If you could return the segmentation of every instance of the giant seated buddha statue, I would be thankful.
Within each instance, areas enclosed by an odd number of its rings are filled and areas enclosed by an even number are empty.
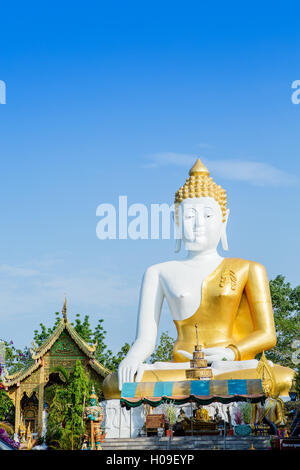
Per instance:
[[[190,361],[196,340],[195,335],[195,324],[198,325],[199,342],[203,345],[203,351],[208,364],[212,369],[214,379],[260,379],[256,355],[275,346],[276,336],[268,279],[264,267],[259,263],[238,258],[222,258],[216,250],[220,241],[224,249],[228,251],[226,229],[229,213],[226,204],[226,191],[214,182],[205,166],[198,159],[191,170],[185,184],[176,192],[175,199],[176,251],[179,252],[182,241],[187,251],[187,258],[154,265],[146,269],[141,290],[136,340],[120,365],[118,371],[106,377],[103,386],[105,399],[119,398],[123,383],[128,382],[186,381],[186,371],[190,366]],[[148,364],[144,362],[154,352],[162,305],[165,298],[167,302],[178,334],[173,350],[173,361]],[[268,362],[275,395],[287,396],[294,374],[294,370]]]

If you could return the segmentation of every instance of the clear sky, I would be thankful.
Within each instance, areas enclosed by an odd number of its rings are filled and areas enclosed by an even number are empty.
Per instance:
[[[22,347],[31,342],[34,328],[41,322],[52,326],[55,311],[61,310],[66,292],[70,320],[78,313],[89,314],[93,325],[103,317],[110,347],[117,352],[124,343],[134,340],[140,281],[148,265],[176,258],[173,240],[99,240],[96,236],[96,208],[101,202],[116,203],[119,195],[128,195],[128,203],[172,203],[175,191],[182,185],[195,158],[200,157],[210,170],[216,182],[226,188],[231,212],[228,229],[229,255],[257,261],[265,265],[270,279],[281,273],[294,285],[299,285],[299,253],[300,105],[291,104],[292,82],[300,78],[300,59],[299,3],[260,2],[138,1],[87,2],[8,2],[1,6],[0,50],[0,80],[5,81],[7,89],[6,105],[0,104],[0,202],[1,220],[0,243],[0,336]],[[167,309],[164,308],[161,328],[175,334]]]

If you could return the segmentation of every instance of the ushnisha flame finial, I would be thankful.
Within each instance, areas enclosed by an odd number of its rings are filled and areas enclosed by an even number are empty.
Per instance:
[[[187,178],[185,184],[179,188],[175,195],[175,207],[178,214],[178,208],[182,201],[188,198],[211,197],[215,199],[220,205],[223,217],[223,223],[226,219],[226,204],[227,200],[226,191],[221,186],[216,184],[210,176],[209,170],[203,164],[199,158],[189,172],[189,178]],[[178,223],[178,217],[176,217],[177,221]]]
[[[199,158],[198,158],[193,167],[190,169],[189,174],[191,176],[195,176],[200,175],[207,176],[211,175],[209,171],[201,161]]]
[[[64,303],[62,311],[62,314],[65,322],[67,322],[68,318],[67,317],[67,304],[66,295],[64,298]]]

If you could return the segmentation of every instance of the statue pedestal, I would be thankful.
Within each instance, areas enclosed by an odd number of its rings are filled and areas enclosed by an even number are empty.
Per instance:
[[[138,435],[145,422],[145,414],[144,407],[142,406],[128,410],[120,404],[120,400],[116,399],[101,402],[105,410],[105,417],[104,426],[106,434],[106,438],[136,438]]]
[[[115,399],[102,402],[102,405],[105,411],[105,418],[103,426],[105,429],[106,439],[115,438],[137,438],[141,429],[144,425],[146,420],[146,413],[143,405],[128,410],[120,404],[120,400]],[[218,408],[220,416],[226,421],[228,420],[226,410],[229,406],[231,412],[237,404],[232,402],[230,405],[224,405],[218,402],[205,406],[211,418],[214,417],[216,408]],[[191,418],[196,405],[193,403],[188,403],[176,406],[176,413],[178,417],[181,408],[187,417]],[[150,412],[153,414],[159,414],[164,413],[164,404],[155,408]]]

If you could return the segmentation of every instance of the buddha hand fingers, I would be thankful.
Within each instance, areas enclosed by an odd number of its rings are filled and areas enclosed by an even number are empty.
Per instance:
[[[139,366],[137,370],[136,381],[136,382],[140,382],[143,376],[144,370],[145,368],[143,364]]]
[[[194,356],[190,353],[186,351],[182,350],[178,350],[178,353],[182,353],[181,354],[189,359],[192,359],[193,357]]]
[[[206,356],[215,355],[219,355],[225,352],[225,348],[217,347],[212,347],[210,348],[204,348],[203,351]]]
[[[208,356],[205,356],[205,360],[206,359],[208,364],[212,364],[214,361],[218,361],[221,360],[219,355],[212,355]]]
[[[127,366],[126,368],[126,372],[125,379],[126,377],[126,382],[130,382],[130,367]]]
[[[119,367],[118,373],[118,377],[119,389],[121,392],[124,381],[124,367],[120,368]]]
[[[118,387],[121,392],[122,386],[122,373],[119,367],[118,374]]]
[[[134,376],[136,372],[136,368],[131,367],[133,368],[130,369],[129,376],[129,382],[134,382]]]
[[[123,366],[122,371],[122,386],[126,381],[126,366]]]

